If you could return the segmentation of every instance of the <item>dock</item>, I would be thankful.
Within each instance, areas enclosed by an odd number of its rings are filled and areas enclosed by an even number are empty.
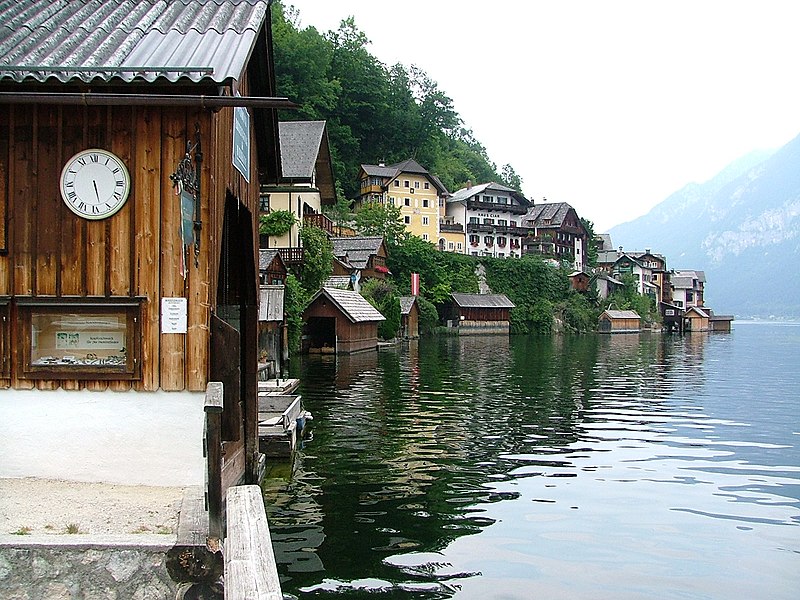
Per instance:
[[[302,397],[294,393],[299,385],[299,379],[274,379],[265,381],[259,381],[258,404],[258,425],[259,451],[268,458],[290,458],[297,446],[307,422],[312,416],[302,407]]]

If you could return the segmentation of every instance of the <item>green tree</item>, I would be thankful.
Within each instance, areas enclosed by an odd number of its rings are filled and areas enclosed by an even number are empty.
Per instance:
[[[438,311],[433,303],[421,296],[417,296],[416,302],[419,309],[419,335],[426,335],[430,334],[435,330],[439,323]]]
[[[522,191],[521,187],[523,181],[510,164],[507,164],[502,167],[501,176],[501,182],[505,185],[521,193]]]
[[[378,333],[379,337],[386,340],[395,338],[400,328],[401,322],[401,311],[399,297],[393,284],[387,281],[376,279],[368,279],[361,287],[361,295],[375,307],[386,319],[378,325]]]
[[[297,220],[292,212],[285,210],[275,210],[266,214],[262,214],[259,219],[259,233],[271,236],[280,236],[289,232]]]
[[[284,285],[285,294],[284,299],[284,311],[286,316],[288,344],[290,353],[294,353],[299,352],[304,322],[302,318],[302,314],[308,304],[311,297],[306,291],[300,281],[293,275],[289,273]]]
[[[387,244],[395,245],[407,239],[408,235],[403,222],[400,208],[390,205],[377,202],[371,202],[362,206],[354,215],[354,224],[357,231],[363,235],[374,236],[382,236]]]
[[[594,223],[582,217],[580,219],[588,234],[588,246],[586,250],[586,262],[588,267],[596,267],[598,259],[598,248],[595,231],[594,230]]]
[[[331,275],[333,268],[333,246],[324,230],[313,226],[305,226],[300,229],[300,234],[304,250],[304,255],[301,273],[302,284],[307,293],[312,294],[322,287],[324,283]]]

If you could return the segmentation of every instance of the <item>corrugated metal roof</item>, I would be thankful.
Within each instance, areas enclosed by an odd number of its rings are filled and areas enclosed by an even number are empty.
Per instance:
[[[258,320],[264,322],[279,322],[283,321],[284,307],[284,286],[280,285],[261,285],[260,290]]]
[[[640,315],[634,311],[630,310],[610,310],[610,309],[603,312],[607,315],[613,319],[641,319]]]
[[[314,173],[315,165],[318,157],[326,125],[326,121],[290,121],[279,123],[279,129],[281,149],[282,173],[284,178],[312,180]]]
[[[362,296],[357,292],[350,290],[344,290],[336,288],[329,288],[325,287],[317,292],[311,302],[312,303],[321,295],[327,296],[351,322],[356,323],[365,322],[384,321],[385,317],[376,309]]]
[[[476,294],[452,293],[451,295],[459,307],[480,308],[514,308],[516,305],[508,299],[507,295],[501,294]]]
[[[217,83],[240,79],[269,9],[267,0],[26,0],[0,0],[0,80],[20,82],[54,79],[63,82],[121,81],[125,82],[166,80],[173,82],[184,79],[194,82],[206,81]]]

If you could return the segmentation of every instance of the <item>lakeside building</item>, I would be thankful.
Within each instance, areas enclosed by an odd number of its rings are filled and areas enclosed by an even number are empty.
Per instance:
[[[686,310],[692,307],[704,307],[704,291],[706,279],[704,271],[680,269],[682,270],[674,270],[672,275],[673,297],[673,303],[678,306]]]
[[[588,233],[574,208],[565,202],[546,202],[529,208],[521,220],[521,225],[526,228],[527,236],[523,240],[525,253],[534,253],[553,258],[559,262],[568,261],[575,271],[587,271],[587,252],[589,240]]]
[[[530,201],[518,191],[500,184],[490,182],[474,186],[470,184],[454,193],[446,201],[445,219],[450,219],[451,223],[461,225],[465,232],[467,244],[464,252],[475,256],[509,257],[518,259],[522,254],[523,240],[528,232],[521,221],[531,205]]]
[[[359,195],[354,204],[356,210],[367,203],[374,202],[399,207],[402,219],[408,232],[432,243],[439,243],[440,238],[439,233],[440,207],[449,193],[439,179],[413,159],[407,160],[387,166],[382,164],[374,165],[362,164],[359,173],[360,188]]]
[[[510,331],[510,312],[516,305],[503,294],[481,294],[451,293],[451,300],[445,308],[445,321],[448,328],[453,328],[460,335],[484,335],[499,334],[508,335]]]

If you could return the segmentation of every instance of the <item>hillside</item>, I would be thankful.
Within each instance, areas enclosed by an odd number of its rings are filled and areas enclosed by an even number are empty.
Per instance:
[[[732,313],[739,317],[800,317],[800,280],[795,276],[800,253],[800,135],[776,152],[754,152],[734,162],[708,182],[688,185],[665,200],[643,217],[612,228],[610,232],[614,244],[631,250],[649,248],[666,256],[669,269],[690,268],[704,270],[707,276],[706,303],[720,313]]]

